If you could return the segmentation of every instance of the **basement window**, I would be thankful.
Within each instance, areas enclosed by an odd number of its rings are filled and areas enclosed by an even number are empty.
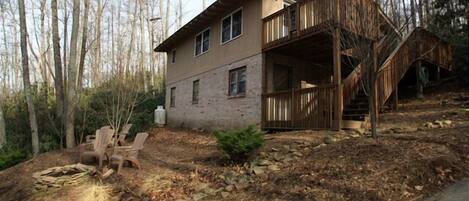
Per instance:
[[[192,100],[192,104],[196,105],[197,103],[198,105],[199,99],[199,92],[200,80],[197,80],[193,82],[193,87]]]
[[[176,87],[172,87],[174,88],[171,88],[170,93],[170,107],[175,107],[175,103],[176,97],[175,93],[176,91]]]
[[[229,96],[231,97],[244,96],[246,93],[246,67],[242,67],[240,68],[234,69],[229,72]]]

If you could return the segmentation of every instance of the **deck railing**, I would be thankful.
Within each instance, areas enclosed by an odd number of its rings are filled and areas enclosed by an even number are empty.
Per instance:
[[[380,71],[377,76],[378,106],[382,107],[397,87],[397,85],[404,76],[408,69],[417,61],[427,61],[446,69],[451,70],[452,54],[451,46],[447,43],[431,33],[421,28],[417,28],[411,32],[389,57],[380,68]]]
[[[328,129],[332,128],[334,107],[334,103],[333,98],[336,91],[336,87],[331,85],[325,86],[302,89],[297,89],[285,91],[266,94],[262,95],[262,127],[265,129]]]
[[[384,17],[381,16],[377,6],[372,0],[302,0],[275,13],[263,19],[263,41],[264,49],[267,49],[283,43],[283,42],[307,35],[313,32],[322,31],[328,31],[332,25],[338,25],[348,31],[365,35],[367,37],[375,37],[373,32],[368,33],[369,30],[364,30],[363,25],[367,23],[367,20],[373,20],[372,14],[377,18]]]

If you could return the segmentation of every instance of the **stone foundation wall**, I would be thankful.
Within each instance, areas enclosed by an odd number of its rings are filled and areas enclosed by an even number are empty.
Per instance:
[[[239,128],[254,124],[259,126],[261,121],[261,106],[262,84],[262,53],[212,70],[183,80],[171,83],[167,83],[166,98],[166,105],[168,126],[173,127],[200,128],[209,130]],[[246,96],[238,98],[230,98],[228,94],[229,82],[229,71],[246,65]],[[192,104],[193,82],[199,79],[199,99],[198,104]],[[170,107],[171,88],[176,87],[175,107]]]

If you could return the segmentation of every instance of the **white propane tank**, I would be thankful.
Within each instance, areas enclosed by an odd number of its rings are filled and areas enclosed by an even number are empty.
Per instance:
[[[155,124],[159,127],[164,127],[166,124],[166,111],[163,106],[158,106],[156,110],[155,111],[154,116]]]

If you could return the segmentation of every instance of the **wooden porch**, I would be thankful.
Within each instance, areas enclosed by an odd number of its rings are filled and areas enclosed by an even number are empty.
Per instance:
[[[358,60],[353,66],[346,66],[343,58],[353,57],[353,54],[347,54],[348,47],[342,45],[341,39],[348,37],[363,37],[377,43],[376,52],[372,59],[376,59],[376,69],[380,69],[376,76],[376,91],[377,97],[375,103],[378,110],[384,106],[393,94],[397,94],[398,88],[398,84],[410,67],[416,65],[419,69],[422,62],[432,63],[442,69],[451,70],[451,49],[450,45],[436,36],[423,29],[418,28],[405,34],[398,31],[388,18],[372,0],[301,0],[296,3],[277,12],[263,19],[263,49],[266,54],[275,54],[298,58],[307,62],[314,62],[327,65],[330,69],[331,79],[329,83],[320,83],[308,88],[299,87],[280,91],[265,90],[262,99],[262,128],[267,130],[274,129],[305,129],[320,130],[327,129],[338,130],[342,128],[343,120],[349,120],[345,116],[360,110],[360,119],[369,114],[367,105],[358,109],[351,107],[359,99],[358,94],[363,94],[363,88],[362,84],[366,71]],[[357,23],[364,23],[356,19],[364,15],[378,14],[379,24],[379,33],[359,32]],[[367,14],[359,13],[362,7],[369,8]],[[380,39],[383,35],[393,35],[392,39]],[[351,71],[343,70],[352,67]],[[397,100],[397,95],[393,99]]]
[[[325,86],[302,89],[295,89],[284,91],[265,94],[262,97],[262,124],[264,129],[332,129],[334,118],[334,96],[336,92],[336,87],[332,85]]]

